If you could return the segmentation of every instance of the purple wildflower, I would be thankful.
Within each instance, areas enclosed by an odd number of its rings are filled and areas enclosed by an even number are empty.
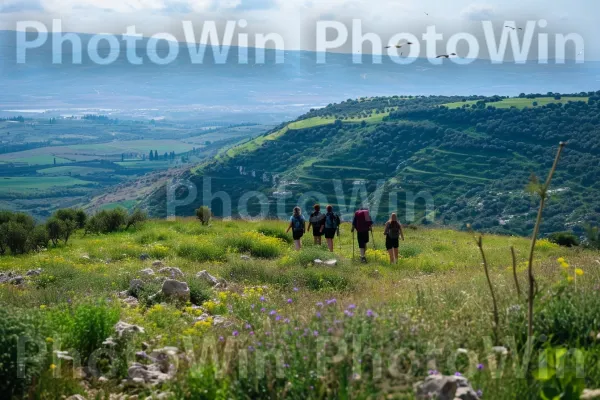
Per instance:
[[[234,337],[237,337],[239,334],[240,333],[236,330],[234,330],[232,334],[233,334]]]
[[[315,330],[314,332],[313,330],[313,335],[316,336],[320,335],[319,334],[319,332]]]
[[[316,312],[316,316],[317,318],[321,318],[321,313],[320,312]]]
[[[430,370],[428,371],[429,375],[436,375],[440,373],[436,370]]]
[[[264,307],[260,309],[261,312],[265,312],[266,310]]]
[[[346,310],[345,309],[344,314],[349,317],[353,317],[354,313],[348,310]]]
[[[321,302],[317,302],[316,305],[318,307],[323,307],[324,304]]]
[[[366,316],[369,317],[374,317],[374,312],[370,309],[369,308],[366,312]]]
[[[481,398],[483,396],[483,392],[480,388],[478,391],[477,389],[477,393],[476,391],[478,397]]]
[[[294,301],[290,298],[288,300],[287,298],[287,303],[290,304]]]
[[[261,302],[264,302],[265,301],[265,297],[264,296],[260,296],[260,298],[259,298]]]
[[[355,304],[351,304],[348,306],[348,310],[352,310],[356,308],[356,305]]]
[[[328,328],[327,331],[328,333],[332,333],[333,332],[333,328]]]
[[[457,376],[461,376],[463,375],[459,372],[455,372],[455,374],[453,375]]]
[[[251,329],[251,325],[247,323],[245,326],[246,329]]]
[[[254,331],[252,331],[248,333],[250,334],[248,335],[253,336],[255,334]]]
[[[277,321],[281,320],[281,316],[279,315],[277,315],[275,319]]]
[[[219,341],[222,342],[225,340],[223,336],[219,336]]]
[[[284,321],[284,323],[289,324],[290,321],[289,318],[285,318]]]
[[[296,287],[294,287],[293,290],[294,292],[298,292],[300,290]]]
[[[277,314],[276,310],[271,310],[269,313],[269,315],[276,315]]]
[[[480,363],[480,364],[477,365],[477,369],[481,371],[482,370],[484,369],[484,365]]]
[[[327,300],[326,303],[328,305],[336,304],[337,302],[337,301],[334,297],[333,299]]]
[[[251,352],[252,352],[256,349],[252,346],[248,346],[248,350]]]

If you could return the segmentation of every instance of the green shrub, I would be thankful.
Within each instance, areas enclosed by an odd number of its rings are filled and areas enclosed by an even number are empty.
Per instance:
[[[196,279],[192,278],[187,282],[190,290],[190,300],[192,304],[199,305],[212,298],[213,294],[212,288],[205,282],[201,281],[200,279]]]
[[[103,301],[92,302],[80,304],[71,309],[62,309],[49,311],[52,321],[52,328],[56,335],[62,340],[63,348],[76,350],[81,358],[81,362],[85,364],[92,353],[96,350],[102,348],[102,342],[114,333],[114,325],[119,321],[120,315],[120,309],[114,305],[110,305]]]
[[[201,223],[203,225],[208,225],[210,221],[212,212],[208,206],[202,206],[197,209],[195,213],[197,218]]]
[[[290,235],[279,229],[272,228],[268,227],[260,227],[256,230],[260,233],[266,236],[277,238],[289,244],[293,243],[293,239]]]
[[[9,399],[22,395],[24,390],[28,388],[34,378],[38,377],[44,366],[46,354],[45,334],[47,330],[44,318],[41,318],[40,312],[3,306],[0,310],[0,389],[1,397]],[[23,352],[19,355],[19,339],[23,345]],[[19,376],[19,364],[21,368],[21,375]]]
[[[225,248],[229,248],[241,253],[250,253],[252,256],[262,258],[276,258],[282,253],[281,244],[282,242],[277,238],[266,236],[260,233],[250,231],[252,232],[244,232],[239,234],[226,236],[220,239],[218,245]]]
[[[570,232],[556,232],[548,235],[548,240],[553,243],[557,244],[561,246],[568,247],[579,246],[580,242],[578,237],[574,234]]]
[[[195,262],[217,261],[224,261],[226,254],[225,248],[209,241],[205,240],[198,240],[194,241],[182,242],[177,248],[177,255]]]
[[[597,227],[592,227],[591,225],[587,225],[585,230],[586,236],[586,246],[595,249],[600,249],[600,237],[599,228]]]
[[[126,224],[128,218],[127,211],[123,208],[120,207],[112,210],[102,210],[89,219],[86,225],[86,232],[98,234],[99,233],[109,233],[121,230]]]
[[[15,221],[12,220],[7,223],[7,232],[6,245],[10,250],[12,254],[23,254],[27,252],[27,243],[29,232],[26,226]]]
[[[63,221],[70,221],[74,222],[75,228],[80,229],[84,228],[87,220],[87,214],[83,210],[79,209],[58,209],[53,215],[53,217]]]
[[[31,232],[28,239],[28,245],[27,247],[33,250],[38,250],[38,249],[47,247],[49,241],[49,237],[46,228],[43,226],[36,226]]]

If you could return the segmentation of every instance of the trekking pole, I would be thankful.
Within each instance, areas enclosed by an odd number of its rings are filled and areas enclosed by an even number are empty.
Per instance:
[[[355,257],[355,243],[354,234],[355,233],[351,232],[352,238],[352,258],[354,261]]]

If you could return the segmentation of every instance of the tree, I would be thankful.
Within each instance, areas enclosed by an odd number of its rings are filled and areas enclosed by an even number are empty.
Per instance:
[[[52,218],[46,222],[46,228],[49,241],[50,239],[55,247],[63,236],[63,232],[65,231],[65,222],[57,218]]]
[[[136,209],[132,214],[128,216],[126,225],[125,230],[129,229],[131,226],[135,226],[146,221],[147,219],[147,214],[141,210],[140,209]]]
[[[17,222],[13,220],[8,222],[7,227],[7,246],[11,251],[12,254],[23,254],[26,252],[27,248],[28,231],[24,225]]]
[[[152,161],[154,160],[154,155],[152,149],[149,154],[149,160]]]
[[[211,211],[209,207],[207,206],[202,206],[196,210],[196,214],[197,218],[201,223],[203,225],[207,225],[210,221],[211,215]]]
[[[158,160],[159,158],[157,150],[155,150],[154,153],[154,160]]]

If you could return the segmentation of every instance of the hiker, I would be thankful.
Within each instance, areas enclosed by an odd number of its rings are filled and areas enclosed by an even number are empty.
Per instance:
[[[370,217],[368,209],[362,208],[355,212],[352,224],[351,232],[353,233],[356,228],[357,234],[357,238],[359,246],[361,257],[361,262],[366,263],[366,246],[369,241],[369,232],[372,232],[372,225],[373,223]]]
[[[301,248],[301,239],[305,232],[305,220],[301,213],[300,207],[295,207],[293,211],[293,215],[290,219],[290,224],[285,232],[288,233],[291,228],[293,235],[293,239],[295,243],[295,247],[298,252]]]
[[[325,220],[325,215],[320,212],[320,204],[315,204],[313,208],[314,212],[310,216],[309,220],[308,229],[310,231],[312,225],[313,232],[314,244],[317,245],[321,245],[322,240],[321,240],[323,233],[323,227]]]
[[[392,213],[389,220],[386,222],[385,227],[384,234],[386,238],[386,248],[388,251],[390,258],[390,264],[394,264],[397,263],[398,259],[399,237],[404,241],[404,235],[402,227],[398,220],[396,213]]]
[[[330,204],[326,208],[327,213],[325,215],[324,223],[321,229],[324,232],[327,243],[328,248],[330,252],[333,252],[334,244],[334,238],[337,231],[338,233],[339,226],[341,222],[339,216],[333,212],[333,208]]]

